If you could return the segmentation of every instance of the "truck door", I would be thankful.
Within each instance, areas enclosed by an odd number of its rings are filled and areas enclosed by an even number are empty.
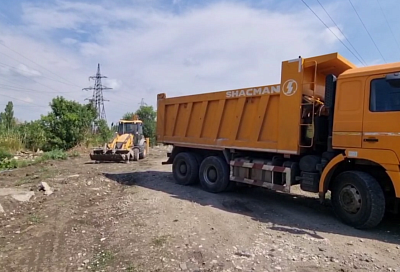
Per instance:
[[[393,75],[377,75],[367,78],[365,86],[363,128],[362,143],[362,147],[366,149],[370,149],[393,150],[399,158],[400,150],[400,80],[393,80]],[[392,78],[390,82],[387,78]]]

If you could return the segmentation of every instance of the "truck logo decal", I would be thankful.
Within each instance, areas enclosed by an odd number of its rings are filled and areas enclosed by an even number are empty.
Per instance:
[[[227,91],[226,93],[226,97],[229,98],[247,96],[254,96],[268,94],[280,93],[280,85],[273,85],[271,86],[267,86],[263,87],[253,88],[239,90],[235,90]]]
[[[297,90],[297,82],[295,80],[291,79],[288,79],[283,85],[283,93],[287,96],[291,96],[295,94]]]

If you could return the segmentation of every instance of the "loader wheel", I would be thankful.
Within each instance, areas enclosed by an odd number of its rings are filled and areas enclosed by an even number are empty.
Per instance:
[[[195,156],[191,153],[183,152],[177,154],[174,159],[172,167],[173,175],[176,182],[181,185],[188,185],[196,183],[198,181],[199,165]]]
[[[229,177],[229,167],[227,163],[221,158],[216,156],[211,156],[204,159],[200,166],[199,173],[200,182],[204,190],[213,193],[218,193],[226,190],[230,182]]]
[[[139,155],[139,159],[143,159],[147,157],[147,152],[146,148],[144,148],[142,153]]]
[[[385,197],[381,187],[375,178],[365,172],[355,171],[348,171],[340,174],[335,178],[331,194],[331,199],[335,214],[345,223],[358,229],[363,229],[372,228],[378,225],[381,221],[385,212]]]
[[[139,159],[140,154],[139,149],[135,148],[134,150],[133,148],[133,161],[138,161]]]

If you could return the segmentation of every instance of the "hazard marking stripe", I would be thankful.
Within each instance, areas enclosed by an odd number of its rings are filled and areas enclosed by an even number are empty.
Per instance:
[[[287,167],[269,165],[257,163],[252,163],[240,161],[231,161],[230,164],[231,166],[238,167],[250,168],[254,169],[270,171],[274,172],[278,172],[285,173],[290,171],[290,168],[285,168]]]
[[[264,166],[264,164],[260,163],[254,163],[252,168],[255,169],[262,170],[262,169]]]
[[[244,162],[242,166],[242,167],[249,168],[253,168],[254,163]]]

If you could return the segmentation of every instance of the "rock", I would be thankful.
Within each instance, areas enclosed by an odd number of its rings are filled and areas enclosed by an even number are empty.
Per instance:
[[[0,196],[10,196],[16,200],[18,201],[25,202],[29,201],[32,196],[34,196],[34,192],[21,189],[7,188],[0,188]]]
[[[5,211],[0,203],[0,213],[5,213]]]
[[[84,264],[88,264],[90,261],[91,260],[87,259],[83,261]]]
[[[186,263],[181,263],[180,266],[181,270],[187,270],[187,266]]]
[[[45,195],[50,195],[54,192],[53,191],[49,185],[45,182],[41,182],[39,185],[39,191],[45,191]]]
[[[237,256],[250,258],[253,256],[249,253],[245,252],[236,252],[233,254]]]
[[[78,267],[77,270],[79,271],[81,271],[85,268],[81,267]]]

